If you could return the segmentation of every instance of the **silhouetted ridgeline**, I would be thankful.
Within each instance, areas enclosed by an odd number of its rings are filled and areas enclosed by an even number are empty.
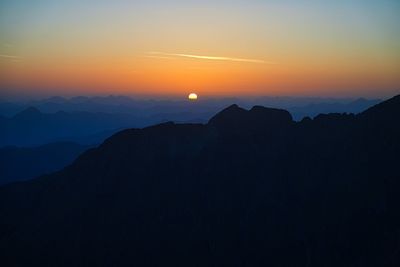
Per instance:
[[[267,97],[245,98],[201,98],[194,104],[186,99],[172,99],[156,100],[136,98],[124,96],[109,96],[102,97],[98,96],[92,97],[79,96],[70,98],[65,98],[58,96],[48,98],[34,101],[22,102],[12,102],[0,101],[0,116],[11,117],[24,110],[30,107],[34,107],[45,113],[55,113],[61,111],[72,113],[83,112],[88,113],[123,114],[129,114],[136,118],[134,127],[142,127],[165,121],[186,122],[206,122],[218,111],[232,103],[237,103],[239,106],[247,108],[257,105],[287,109],[297,121],[306,116],[313,117],[321,113],[326,113],[337,112],[358,113],[382,101],[378,99],[373,99],[329,98],[307,97]]]
[[[400,266],[400,173],[398,165],[400,150],[400,95],[357,115],[330,114],[295,122],[287,111],[260,107],[255,107],[248,111],[233,105],[217,114],[206,124],[182,124],[166,123],[142,129],[125,130],[114,135],[97,148],[89,150],[63,171],[26,182],[0,187],[0,256],[3,266],[271,266]]]

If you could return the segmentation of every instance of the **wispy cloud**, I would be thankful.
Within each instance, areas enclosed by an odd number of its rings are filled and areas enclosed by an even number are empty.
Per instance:
[[[17,59],[21,59],[21,57],[12,55],[0,54],[1,59],[2,58]]]
[[[245,58],[227,57],[215,56],[195,55],[189,54],[175,53],[155,52],[147,52],[147,54],[165,58],[166,57],[180,57],[207,60],[229,61],[238,62],[257,63],[260,64],[277,64],[274,62],[270,61],[266,61],[258,59],[249,59]]]

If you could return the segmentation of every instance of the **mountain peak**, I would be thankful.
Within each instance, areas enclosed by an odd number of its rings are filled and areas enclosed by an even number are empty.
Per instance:
[[[33,107],[31,106],[20,112],[15,115],[15,117],[21,118],[22,117],[28,117],[37,116],[42,114],[40,110],[35,107]]]
[[[241,108],[236,104],[233,104],[224,109],[225,111],[230,110],[234,110],[243,109]]]
[[[267,108],[262,106],[253,106],[250,110],[246,110],[242,108],[235,104],[233,104],[220,112],[210,119],[209,125],[213,126],[217,128],[229,130],[233,129],[237,130],[241,128],[249,130],[256,129],[268,128],[277,127],[284,125],[288,125],[293,122],[292,117],[288,111],[284,110],[271,108]]]
[[[282,109],[270,108],[265,107],[261,106],[254,106],[250,109],[249,113],[254,117],[258,118],[262,120],[268,119],[268,121],[275,120],[280,121],[291,122],[292,118],[291,114],[287,111]]]
[[[221,126],[223,127],[228,126],[232,126],[242,122],[245,121],[248,111],[242,108],[241,108],[236,104],[232,104],[218,113],[213,117],[209,120],[209,125],[218,127]]]

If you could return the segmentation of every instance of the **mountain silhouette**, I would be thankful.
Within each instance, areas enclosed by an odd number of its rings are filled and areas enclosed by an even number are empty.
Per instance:
[[[52,143],[37,147],[12,147],[14,146],[0,148],[0,185],[34,178],[40,175],[56,171],[72,163],[78,156],[80,154],[92,146],[78,144],[69,142],[64,142],[62,143]]]
[[[281,126],[285,125],[289,125],[293,122],[292,117],[288,111],[277,109],[261,107],[262,106],[255,106],[248,111],[239,107],[236,105],[231,105],[210,119],[209,124],[211,126],[213,126],[221,130],[229,131],[242,130],[251,131],[255,131],[259,130],[263,128],[268,128],[273,130]]]
[[[89,138],[92,136],[102,136],[102,133],[109,132],[115,133],[116,129],[120,129],[134,126],[140,122],[135,116],[124,114],[116,114],[81,112],[68,112],[60,111],[53,113],[43,113],[38,109],[34,107],[29,107],[10,118],[0,118],[0,146],[36,146],[50,143],[70,141],[85,144],[93,144],[97,142],[99,138]],[[111,135],[105,135],[100,140],[102,141]]]
[[[72,164],[61,171],[29,181],[0,187],[0,252],[3,266],[257,266],[400,266],[400,210],[400,185],[398,165],[400,124],[398,119],[400,110],[400,97],[396,96],[359,114],[325,114],[295,122],[287,111],[256,106],[247,111],[234,104],[217,114],[206,124],[177,124],[170,122],[141,129],[128,129],[115,134],[98,147],[86,151]]]
[[[184,99],[162,99],[157,100],[138,98],[133,98],[125,96],[111,96],[102,97],[98,96],[91,97],[83,96],[78,96],[70,98],[66,98],[58,96],[33,101],[23,102],[5,102],[0,100],[0,115],[7,117],[11,117],[29,107],[35,107],[44,113],[55,113],[59,111],[64,111],[69,113],[80,112],[98,113],[119,114],[129,114],[136,118],[136,122],[134,126],[140,128],[166,121],[206,123],[215,113],[232,103],[236,103],[242,107],[249,108],[256,105],[267,106],[273,108],[282,108],[288,110],[292,115],[295,120],[300,120],[305,116],[314,117],[320,113],[343,112],[353,113],[357,114],[374,105],[382,101],[378,99],[368,99],[301,97],[284,97],[226,98],[202,99],[194,104]]]
[[[43,115],[40,111],[40,110],[34,107],[29,107],[15,115],[15,118],[20,119],[31,119],[42,116]]]

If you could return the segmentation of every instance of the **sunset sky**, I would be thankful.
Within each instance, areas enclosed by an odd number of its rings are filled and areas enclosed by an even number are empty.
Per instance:
[[[388,96],[400,92],[400,0],[321,1],[266,1],[259,0],[233,1],[166,1],[125,1],[81,0],[77,1],[3,0],[0,5],[0,96],[23,94],[30,95],[124,94],[129,95],[170,96],[186,95],[193,91],[202,96],[246,96],[269,95],[321,96]]]

